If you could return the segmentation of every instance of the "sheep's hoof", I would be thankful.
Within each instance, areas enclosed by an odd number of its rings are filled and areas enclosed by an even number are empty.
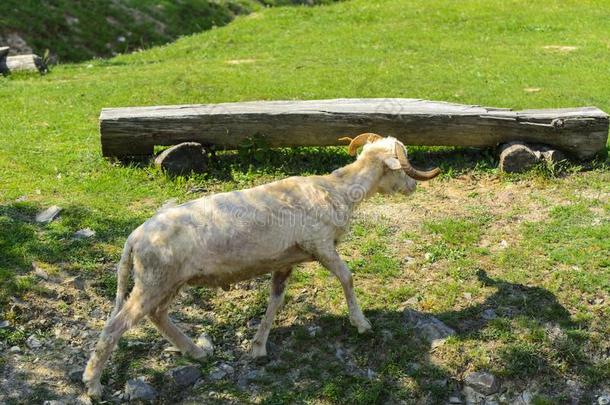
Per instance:
[[[250,354],[253,359],[255,359],[267,356],[267,353],[265,345],[254,343],[251,350]]]
[[[100,399],[102,396],[102,386],[100,382],[97,382],[93,383],[88,383],[88,387],[87,394],[90,398],[95,399]]]
[[[353,322],[354,326],[356,326],[358,331],[358,333],[362,334],[367,332],[371,330],[372,328],[371,324],[366,318],[362,317],[362,319],[357,322]]]

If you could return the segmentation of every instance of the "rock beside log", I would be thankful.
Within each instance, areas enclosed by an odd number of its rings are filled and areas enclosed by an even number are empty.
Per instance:
[[[533,150],[524,144],[518,143],[509,144],[501,150],[499,167],[503,171],[509,173],[520,173],[529,170],[539,162],[539,158]]]
[[[565,155],[560,151],[544,146],[535,146],[517,142],[514,142],[503,145],[500,149],[500,159],[499,166],[502,171],[509,173],[521,173],[530,169],[542,161],[545,161],[552,164],[556,164],[565,159]]]
[[[167,149],[157,156],[155,160],[155,164],[168,174],[173,175],[183,175],[191,172],[200,173],[204,172],[208,166],[205,151],[201,144],[194,142],[186,142],[174,146]]]

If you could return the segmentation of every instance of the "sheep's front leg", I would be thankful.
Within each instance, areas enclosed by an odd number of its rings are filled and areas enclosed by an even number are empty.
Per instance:
[[[349,312],[349,316],[351,324],[357,327],[359,333],[363,333],[371,329],[371,325],[360,309],[354,292],[352,275],[349,269],[345,263],[340,257],[333,246],[332,248],[319,248],[314,254],[318,261],[339,279],[343,288],[347,303]]]
[[[277,312],[283,301],[286,284],[286,281],[291,272],[291,269],[284,271],[277,271],[273,273],[269,303],[265,314],[262,319],[252,343],[251,356],[254,358],[262,357],[267,355],[266,344],[270,330]]]

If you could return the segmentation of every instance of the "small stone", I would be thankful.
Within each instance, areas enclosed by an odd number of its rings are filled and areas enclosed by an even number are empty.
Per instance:
[[[167,373],[169,377],[173,380],[176,385],[183,387],[191,385],[195,383],[201,376],[201,372],[198,367],[191,365],[185,365],[172,369]]]
[[[143,377],[139,377],[139,378],[128,380],[125,385],[125,398],[131,401],[139,400],[148,401],[152,401],[157,398],[157,394],[154,388],[149,384],[145,382]]]
[[[464,292],[466,293],[463,293],[464,298],[467,300],[471,300],[472,298],[472,294],[468,292]]]
[[[414,262],[415,262],[415,258],[411,256],[408,256],[408,255],[404,257],[404,262],[408,264],[410,264]]]
[[[468,374],[465,378],[465,384],[471,387],[477,391],[486,395],[490,395],[496,393],[499,389],[499,385],[494,375],[490,373],[484,372],[474,372]]]
[[[496,319],[497,317],[497,316],[496,312],[492,309],[487,309],[483,311],[482,315],[481,315],[483,319],[488,320]]]
[[[84,290],[86,286],[85,281],[84,279],[79,276],[75,276],[77,277],[72,277],[67,279],[62,283],[69,286],[73,288],[80,290]]]
[[[159,167],[164,171],[172,175],[180,175],[187,174],[191,172],[202,173],[208,168],[207,159],[204,149],[201,144],[194,142],[186,142],[170,147],[164,151],[155,158],[155,165]]]
[[[322,328],[320,326],[314,325],[313,326],[309,326],[307,329],[309,336],[314,337],[321,332]]]
[[[4,320],[0,321],[0,329],[2,329],[6,328],[10,326],[10,322],[7,320]]]
[[[32,262],[32,269],[35,275],[44,280],[48,280],[49,276],[36,262]]]
[[[449,403],[452,404],[461,404],[462,402],[462,400],[457,396],[451,396],[449,399]]]
[[[34,350],[39,348],[42,347],[42,342],[40,342],[34,335],[30,335],[26,340],[26,344],[30,349]]]
[[[408,309],[404,311],[407,322],[418,334],[431,344],[432,349],[442,345],[448,337],[455,334],[455,331],[441,321],[434,317],[412,309]]]
[[[82,239],[86,239],[94,237],[97,233],[95,231],[89,228],[83,228],[85,229],[81,229],[74,233],[73,237],[80,240]]]
[[[462,391],[463,396],[464,394],[465,401],[467,405],[474,405],[483,404],[485,400],[485,396],[482,394],[476,391],[471,387],[469,386],[465,386]]]
[[[499,243],[499,247],[502,249],[504,249],[508,247],[509,245],[507,241],[505,240],[501,240]]]
[[[64,402],[60,400],[45,400],[43,403],[43,405],[65,405],[65,402]]]
[[[610,394],[603,394],[599,396],[597,402],[598,405],[609,405],[610,403]]]
[[[427,261],[431,261],[433,258],[433,254],[429,252],[427,252],[424,256]]]
[[[21,348],[18,346],[13,346],[9,349],[9,353],[19,353],[21,352]]]
[[[546,160],[547,162],[552,164],[556,164],[566,159],[566,156],[560,151],[552,149],[548,149],[543,151],[542,152],[542,158]]]
[[[63,209],[58,206],[55,205],[50,207],[44,211],[40,212],[36,217],[36,222],[44,224],[47,224],[53,221],[59,214],[62,210]]]
[[[215,367],[210,373],[208,377],[213,381],[217,381],[223,379],[228,373],[219,367]]]
[[[512,405],[531,405],[533,401],[533,397],[534,397],[533,393],[528,390],[524,390],[512,403]]]
[[[74,368],[69,371],[68,376],[71,382],[81,382],[84,369],[82,368]]]

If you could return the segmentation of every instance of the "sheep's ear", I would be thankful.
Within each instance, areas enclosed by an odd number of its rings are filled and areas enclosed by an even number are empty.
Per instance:
[[[384,158],[384,162],[387,167],[392,170],[397,170],[402,169],[402,166],[400,162],[397,158],[393,157],[389,157],[385,159]]]

